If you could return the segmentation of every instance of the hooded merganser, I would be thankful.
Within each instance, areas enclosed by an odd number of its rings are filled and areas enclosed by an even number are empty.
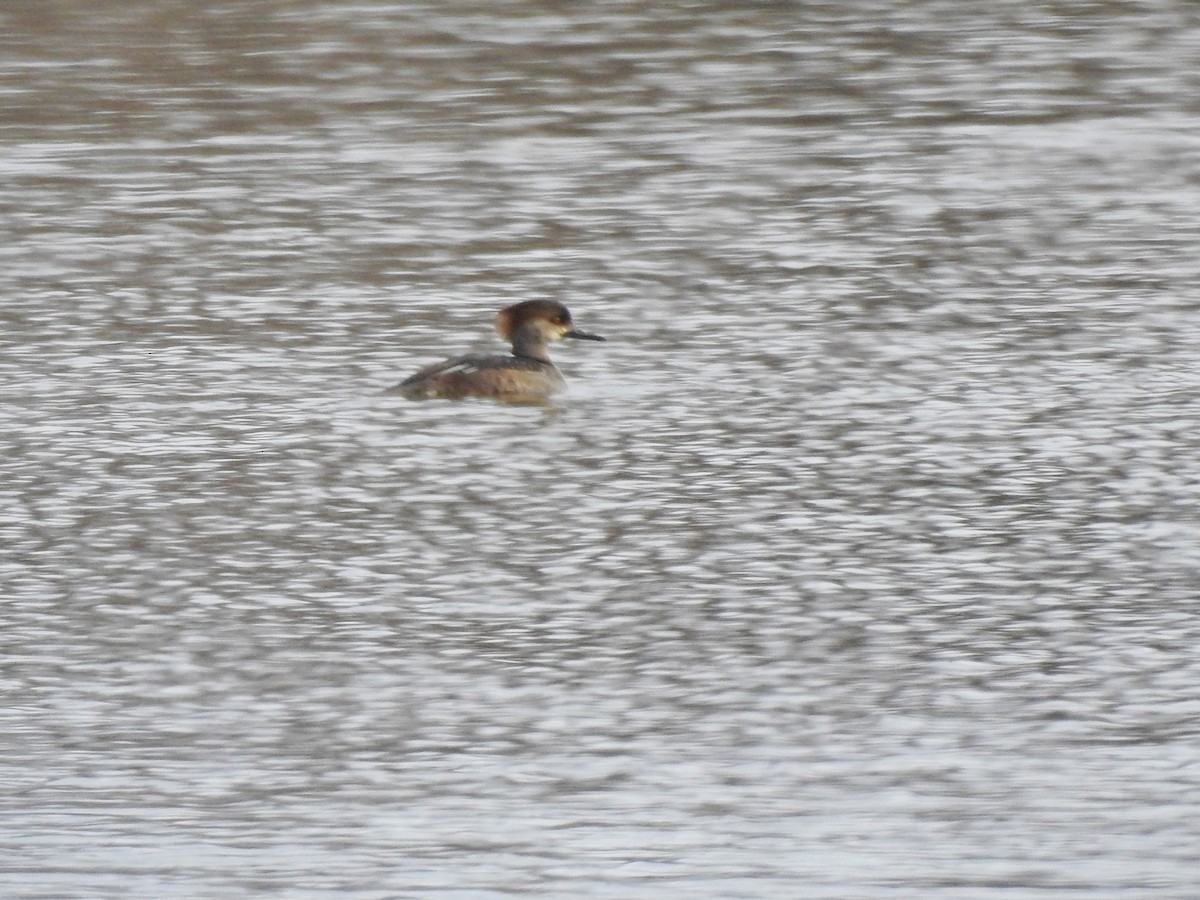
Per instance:
[[[565,338],[604,341],[603,337],[578,331],[573,328],[570,313],[562,303],[545,300],[530,300],[505,308],[495,317],[495,329],[501,337],[512,344],[512,355],[466,355],[423,368],[390,390],[412,400],[481,397],[508,403],[542,403],[565,386],[565,379],[550,360],[547,343]]]

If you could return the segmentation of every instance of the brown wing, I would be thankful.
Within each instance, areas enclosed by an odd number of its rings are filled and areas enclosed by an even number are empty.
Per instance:
[[[469,355],[425,367],[389,391],[413,400],[428,399],[460,399],[470,397],[492,398],[515,403],[539,403],[563,386],[562,377],[552,365],[521,357]]]

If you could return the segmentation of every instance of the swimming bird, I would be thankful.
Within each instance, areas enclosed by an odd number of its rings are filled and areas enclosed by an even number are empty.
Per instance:
[[[551,361],[547,344],[562,339],[605,341],[603,337],[578,331],[573,326],[570,312],[563,304],[548,300],[529,300],[507,307],[497,314],[494,325],[501,338],[511,343],[513,352],[509,356],[473,354],[461,356],[423,368],[390,390],[411,400],[439,399],[486,398],[506,403],[523,404],[543,403],[566,386],[565,379]]]

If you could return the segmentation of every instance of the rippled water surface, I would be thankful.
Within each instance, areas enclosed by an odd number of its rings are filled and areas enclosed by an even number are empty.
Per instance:
[[[11,0],[0,7],[0,890],[11,898],[447,897],[780,898],[1196,897],[1200,892],[1200,438],[1200,6],[1190,2],[420,3]],[[498,307],[530,296],[558,299],[609,342],[555,348],[572,390],[551,408],[403,401],[383,391],[421,364],[496,343],[489,321]]]

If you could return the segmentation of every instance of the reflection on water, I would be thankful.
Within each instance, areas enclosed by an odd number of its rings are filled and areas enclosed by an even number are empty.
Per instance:
[[[1200,447],[1191,428],[1200,382],[1196,252],[1198,9],[1182,1],[1064,9],[1026,4],[671,5],[232,3],[205,6],[148,1],[118,4],[10,3],[0,9],[2,102],[0,496],[3,679],[4,895],[145,897],[494,895],[736,897],[1195,896],[1196,758]],[[421,362],[483,346],[498,307],[536,295],[562,300],[610,343],[557,354],[572,391],[554,410],[406,402],[381,393]]]

